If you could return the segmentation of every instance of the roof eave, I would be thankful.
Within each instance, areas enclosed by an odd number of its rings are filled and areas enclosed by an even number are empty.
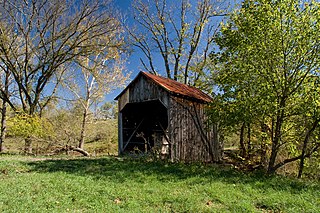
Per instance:
[[[141,70],[138,74],[128,85],[121,93],[114,98],[114,100],[118,100],[120,97],[121,96],[125,93],[128,88],[129,90],[129,88],[139,77],[139,76],[143,74],[143,73]]]
[[[167,92],[177,97],[182,97],[186,99],[193,100],[204,103],[209,103],[213,101],[213,100],[210,96],[206,94],[207,97],[211,101],[207,100],[198,98],[190,96],[188,96],[178,93],[172,91],[161,84],[154,79],[147,75],[145,72],[141,71],[139,73],[129,84],[118,96],[116,96],[114,100],[118,100],[129,88],[141,75],[145,76],[146,78],[150,80],[154,83],[162,88]]]

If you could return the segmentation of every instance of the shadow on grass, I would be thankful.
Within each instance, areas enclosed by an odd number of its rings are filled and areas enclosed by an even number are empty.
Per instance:
[[[27,162],[27,166],[31,166],[31,172],[42,172],[46,173],[63,172],[83,176],[91,176],[98,179],[108,178],[115,182],[122,182],[133,179],[138,182],[148,181],[147,177],[151,176],[162,182],[185,180],[190,179],[190,183],[209,183],[215,181],[219,181],[231,184],[250,184],[251,186],[262,190],[269,189],[290,191],[292,193],[301,193],[302,190],[312,190],[316,191],[320,190],[320,185],[315,183],[304,181],[296,180],[278,176],[267,176],[262,173],[243,173],[231,168],[229,168],[219,165],[209,166],[211,165],[193,164],[182,164],[163,162],[160,161],[152,162],[127,158],[106,157],[106,158],[61,159],[53,160],[44,160]]]

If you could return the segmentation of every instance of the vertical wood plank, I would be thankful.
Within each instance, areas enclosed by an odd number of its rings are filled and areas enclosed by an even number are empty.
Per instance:
[[[123,127],[122,114],[120,111],[118,114],[118,155],[121,155],[123,152]]]

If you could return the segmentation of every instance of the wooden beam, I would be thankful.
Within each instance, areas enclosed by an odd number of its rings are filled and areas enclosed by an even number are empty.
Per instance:
[[[165,130],[161,124],[161,123],[159,120],[158,123],[163,132],[165,138],[167,142],[171,145],[171,143],[169,137],[167,135]]]
[[[123,151],[123,127],[122,114],[119,110],[118,119],[118,155],[121,155]]]
[[[131,135],[123,148],[122,152],[123,151],[124,151],[132,138],[134,136],[138,129],[140,127],[144,120],[144,118],[143,118],[136,128]]]

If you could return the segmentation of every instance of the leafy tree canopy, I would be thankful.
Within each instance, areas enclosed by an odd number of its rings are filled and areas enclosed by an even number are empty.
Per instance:
[[[298,139],[292,137],[291,131],[298,116],[310,117],[311,120],[307,121],[303,130],[300,129],[300,134],[306,134],[314,122],[318,127],[319,111],[319,91],[318,87],[319,82],[320,56],[319,52],[320,44],[319,40],[320,24],[320,3],[315,1],[281,0],[245,0],[240,8],[231,15],[230,20],[223,24],[221,31],[215,39],[220,48],[221,52],[211,54],[212,62],[213,79],[220,89],[218,97],[221,104],[213,110],[215,116],[225,119],[227,125],[235,125],[243,122],[256,123],[267,126],[271,149],[268,169],[271,173],[284,164],[276,164],[278,152]]]

